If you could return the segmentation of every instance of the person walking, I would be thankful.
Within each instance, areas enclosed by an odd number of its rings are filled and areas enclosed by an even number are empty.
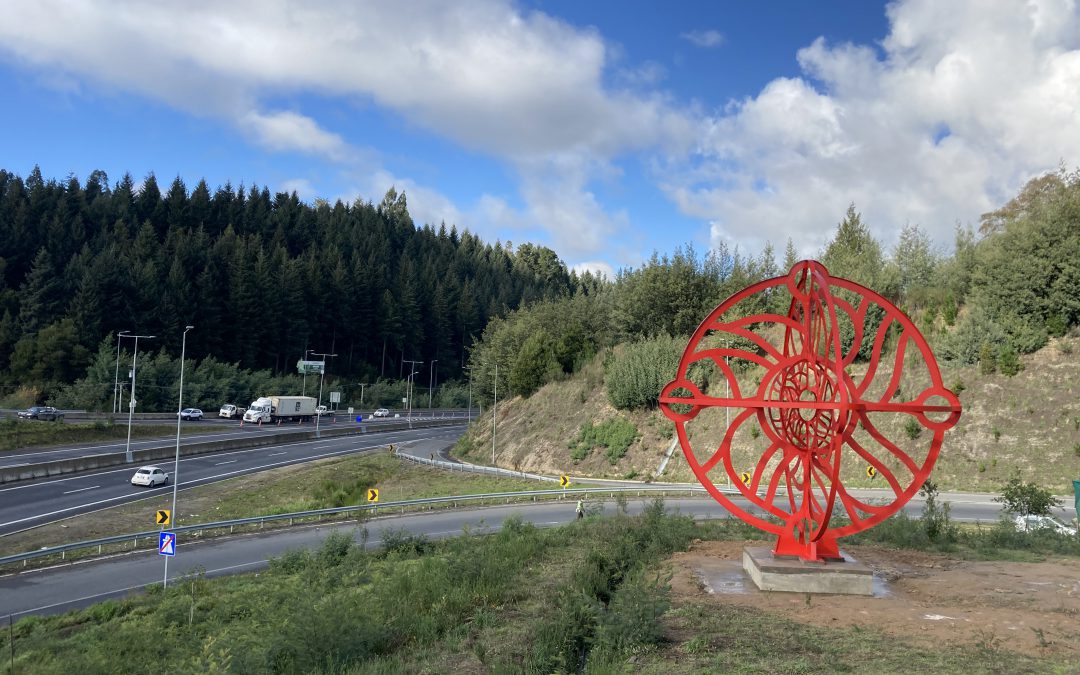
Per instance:
[[[579,520],[583,518],[584,514],[584,508],[583,501],[579,500],[578,499],[576,509],[577,519]]]

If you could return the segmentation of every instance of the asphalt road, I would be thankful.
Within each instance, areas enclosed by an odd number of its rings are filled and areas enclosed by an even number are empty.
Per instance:
[[[164,577],[164,559],[151,551],[142,551],[91,562],[63,566],[0,577],[0,616],[10,614],[16,619],[28,614],[53,614],[141,591],[146,585],[161,582]],[[169,583],[176,583],[195,569],[211,577],[265,569],[268,560],[293,549],[317,547],[332,531],[359,534],[356,523],[327,526],[296,528],[268,534],[242,536],[186,544],[181,537],[169,568]],[[434,539],[461,534],[466,527],[473,533],[499,529],[506,518],[515,514],[542,527],[567,523],[575,517],[575,501],[568,501],[500,506],[469,510],[440,511],[376,519],[366,523],[369,547],[379,547],[384,531],[402,529]],[[960,521],[993,521],[997,518],[998,506],[983,495],[980,501],[962,501],[953,504],[953,518]],[[727,517],[727,513],[712,500],[667,498],[666,507],[699,518]],[[629,503],[630,512],[640,512],[647,499],[632,498]],[[603,508],[606,513],[614,513],[615,505],[609,502]],[[909,504],[915,514],[921,510],[922,504]]]
[[[203,421],[182,423],[187,432],[181,436],[181,445],[222,440],[239,435],[273,435],[313,429],[313,424],[255,425],[248,423],[241,426],[238,420],[207,418]],[[29,448],[0,453],[0,467],[11,467],[85,456],[126,452],[126,438],[113,441],[69,445],[44,448]],[[175,444],[175,432],[167,435],[148,439],[132,439],[131,450],[160,447]],[[355,424],[345,416],[339,414],[335,423],[330,415],[320,420],[320,427],[329,429]],[[381,423],[402,420],[391,418],[371,418],[365,415],[364,422],[372,428]],[[417,412],[413,420],[428,419]],[[160,425],[175,424],[167,420],[155,422]],[[192,434],[192,429],[200,430]]]
[[[172,484],[151,488],[131,486],[130,479],[138,465],[133,465],[14,484],[0,489],[0,554],[14,553],[4,547],[4,536],[50,522],[146,498],[172,489]],[[355,453],[399,443],[429,439],[444,439],[448,445],[460,437],[465,427],[458,426],[408,430],[327,438],[193,456],[180,459],[180,490],[231,478],[242,474],[329,457]],[[157,463],[169,473],[173,473],[173,461]]]

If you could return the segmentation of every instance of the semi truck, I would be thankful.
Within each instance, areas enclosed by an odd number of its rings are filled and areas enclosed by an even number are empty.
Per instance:
[[[272,423],[280,420],[284,422],[300,422],[312,419],[316,413],[316,398],[304,396],[269,396],[258,398],[249,405],[243,416],[243,422],[261,422]]]

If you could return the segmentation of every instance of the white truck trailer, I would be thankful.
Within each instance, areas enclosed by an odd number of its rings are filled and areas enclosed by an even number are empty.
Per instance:
[[[272,423],[280,420],[284,422],[299,422],[311,420],[315,416],[316,398],[304,396],[270,396],[258,398],[249,405],[243,416],[243,422],[257,422]]]

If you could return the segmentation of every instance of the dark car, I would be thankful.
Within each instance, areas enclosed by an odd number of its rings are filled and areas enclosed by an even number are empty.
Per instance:
[[[64,413],[51,406],[34,406],[26,410],[18,412],[18,417],[24,419],[33,419],[51,421],[63,420]]]

